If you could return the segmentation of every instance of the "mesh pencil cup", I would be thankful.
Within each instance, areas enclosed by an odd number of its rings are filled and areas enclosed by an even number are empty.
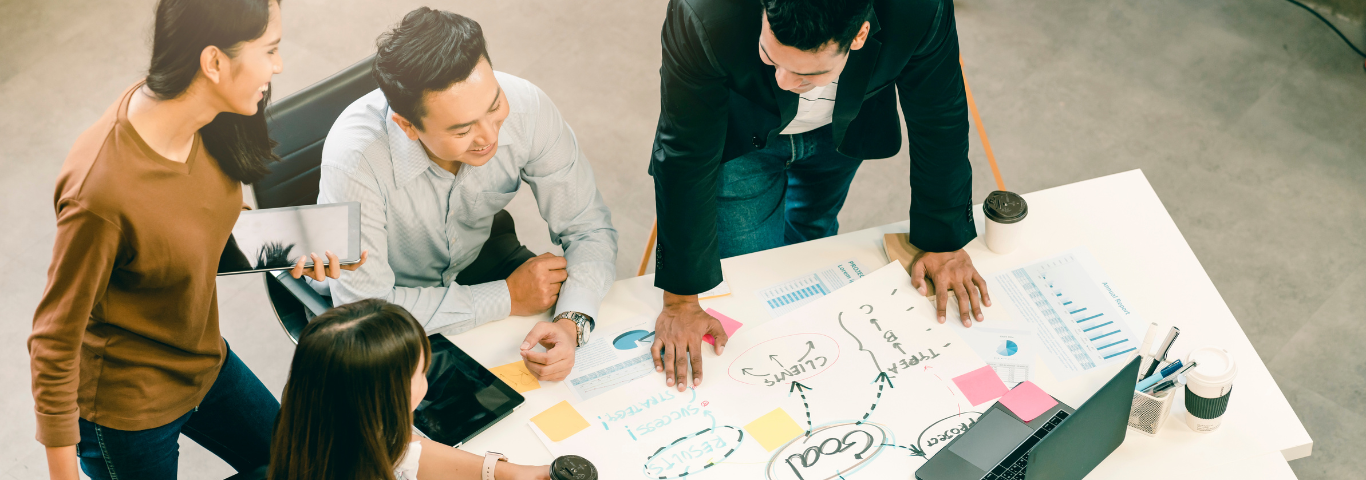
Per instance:
[[[1149,395],[1135,390],[1128,423],[1128,427],[1148,436],[1156,436],[1170,415],[1172,408],[1173,400],[1184,387],[1184,382],[1178,382],[1176,386],[1154,395]]]

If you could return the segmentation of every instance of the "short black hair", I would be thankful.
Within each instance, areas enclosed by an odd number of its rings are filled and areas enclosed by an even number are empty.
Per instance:
[[[458,14],[421,7],[408,13],[399,25],[380,36],[377,42],[378,51],[375,57],[373,75],[393,111],[422,129],[422,118],[426,113],[422,100],[424,93],[431,91],[441,91],[468,78],[481,59],[489,60],[482,29],[476,21]]]
[[[840,53],[847,52],[862,26],[869,19],[872,9],[872,0],[761,0],[771,31],[781,44],[809,52],[816,52],[831,40],[835,41]]]

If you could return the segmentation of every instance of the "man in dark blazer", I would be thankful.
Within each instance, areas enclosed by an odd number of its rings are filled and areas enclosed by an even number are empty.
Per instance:
[[[968,160],[968,123],[952,0],[671,0],[662,31],[661,109],[650,167],[655,183],[658,230],[655,285],[666,291],[652,350],[657,370],[665,373],[667,385],[686,388],[690,363],[695,386],[702,382],[701,336],[712,333],[718,355],[727,341],[723,327],[699,307],[697,296],[723,281],[719,259],[836,234],[836,217],[861,160],[891,157],[901,149],[897,99],[906,118],[911,163],[910,242],[925,252],[912,264],[912,280],[923,296],[929,294],[927,275],[938,297],[938,320],[944,323],[949,290],[954,292],[964,326],[983,319],[979,305],[990,305],[985,283],[962,248],[975,237],[971,206],[971,167]]]

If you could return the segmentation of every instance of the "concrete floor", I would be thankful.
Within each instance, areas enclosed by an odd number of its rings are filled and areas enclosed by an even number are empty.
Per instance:
[[[965,67],[1008,187],[1023,193],[1141,167],[1316,441],[1313,456],[1290,463],[1301,479],[1350,478],[1366,470],[1366,460],[1355,447],[1366,442],[1366,354],[1348,354],[1366,341],[1366,108],[1366,79],[1359,59],[1312,16],[1280,0],[1039,0],[960,0],[956,6]],[[549,93],[578,134],[621,233],[618,276],[633,275],[654,217],[646,167],[658,106],[659,29],[665,1],[359,1],[288,0],[284,6],[286,71],[274,82],[279,99],[371,53],[376,35],[420,3],[463,13],[483,23],[496,68],[527,78]],[[44,282],[54,231],[51,203],[53,181],[69,145],[146,66],[153,0],[43,1],[0,0],[0,152],[0,281],[0,381],[0,417],[9,420],[0,439],[0,479],[46,479],[42,449],[33,439],[32,402],[24,343]],[[292,350],[273,318],[258,276],[224,278],[220,282],[223,331],[245,362],[278,394]],[[860,171],[841,219],[843,232],[903,220],[909,195],[905,152],[894,159],[867,163]],[[183,441],[181,471],[187,480],[229,477],[230,468],[191,442]],[[512,207],[525,241],[538,251],[550,248],[530,198],[523,194]],[[992,187],[991,174],[975,131],[971,153],[978,202]]]

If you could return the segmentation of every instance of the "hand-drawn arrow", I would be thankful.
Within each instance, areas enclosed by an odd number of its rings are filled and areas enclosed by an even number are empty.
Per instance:
[[[776,354],[771,354],[770,356],[769,354],[770,361],[771,360],[780,365],[780,367],[787,368],[781,364],[782,363],[778,361],[776,357],[777,357]]]
[[[789,395],[794,389],[798,392],[802,399],[808,425],[807,431],[805,435],[809,437],[812,431],[812,423],[808,403],[804,393],[805,390],[810,390],[812,389],[798,382],[794,381],[791,385]]]
[[[753,376],[769,376],[769,374],[766,374],[756,375],[749,372],[753,369],[751,368],[746,367],[741,369],[742,370],[742,374]]]
[[[909,450],[911,456],[917,456],[924,457],[927,455],[922,450],[915,446],[904,446],[892,444],[885,443],[880,446],[885,446],[905,449]]]
[[[846,333],[856,341],[860,351],[868,352],[872,360],[879,372],[883,371],[882,370],[876,359],[875,355],[871,351],[864,348],[860,339],[847,329],[842,322],[842,311],[837,316],[837,322]]]
[[[712,423],[711,424],[710,430],[714,432],[715,432],[716,425],[716,421],[714,417],[710,411],[708,410],[704,410],[703,412],[706,416],[710,418]]]
[[[883,391],[884,385],[894,387],[888,376],[885,372],[880,372],[875,381],[878,385],[878,389],[875,400],[872,404],[869,410],[855,425],[861,425],[873,412],[878,404]]]
[[[894,343],[893,346],[895,348],[899,351],[904,355],[905,353],[903,349],[902,348],[900,343]]]
[[[881,329],[877,319],[870,319],[870,323],[871,323],[879,330],[877,331],[881,331]]]
[[[805,353],[799,358],[798,363],[804,361],[807,356],[814,350],[814,345],[812,341],[806,342],[808,349],[806,353]]]

